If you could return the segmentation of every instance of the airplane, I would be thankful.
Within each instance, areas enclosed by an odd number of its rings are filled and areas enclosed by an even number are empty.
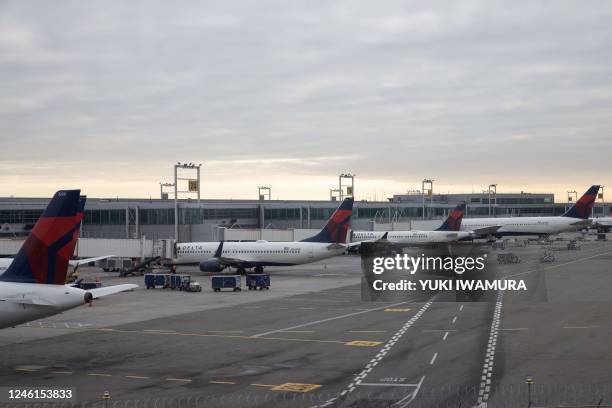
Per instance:
[[[352,231],[351,236],[351,249],[355,249],[359,247],[361,242],[387,241],[390,243],[404,245],[428,245],[442,243],[456,242],[463,239],[468,239],[473,237],[473,232],[459,231],[464,214],[466,205],[463,203],[458,205],[453,209],[440,227],[433,231],[423,230],[395,231]]]
[[[612,217],[594,217],[596,218],[591,218],[591,228],[596,229],[597,229],[598,232],[603,233],[608,233],[612,227]]]
[[[76,243],[80,194],[80,190],[59,190],[54,196],[32,230],[11,264],[0,278],[0,328],[13,327],[20,324],[61,313],[84,304],[91,303],[92,299],[132,289],[139,286],[134,284],[125,284],[88,290],[81,289],[65,285],[68,268],[68,260],[74,251]]]
[[[499,227],[491,236],[499,237],[508,236],[525,236],[529,235],[546,236],[563,232],[574,231],[589,227],[590,222],[589,218],[600,187],[599,185],[592,185],[585,193],[573,206],[560,216],[524,217],[482,218],[468,218],[464,219],[461,226],[461,230],[472,230],[476,228]]]
[[[84,209],[86,201],[86,196],[80,196],[79,201],[77,214],[76,227],[74,232],[75,234],[75,240],[78,240],[80,233],[81,222],[83,218],[84,213]],[[75,272],[79,266],[105,259],[112,257],[114,255],[104,255],[96,257],[80,259],[73,259],[69,260],[69,265],[73,267]],[[0,258],[0,275],[3,274],[13,261],[13,257],[8,257],[4,258]]]
[[[176,249],[177,257],[175,261],[175,265],[188,264],[198,264],[201,272],[220,272],[229,267],[236,268],[241,275],[247,269],[254,268],[256,273],[261,273],[267,266],[291,266],[310,263],[342,254],[347,250],[346,238],[352,213],[353,197],[345,198],[320,232],[315,236],[296,242],[270,242],[263,240],[252,242],[191,242],[177,244]]]

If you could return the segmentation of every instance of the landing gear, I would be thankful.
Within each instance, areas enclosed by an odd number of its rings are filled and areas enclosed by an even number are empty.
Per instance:
[[[255,273],[263,273],[263,267],[261,266],[256,266],[254,269]]]

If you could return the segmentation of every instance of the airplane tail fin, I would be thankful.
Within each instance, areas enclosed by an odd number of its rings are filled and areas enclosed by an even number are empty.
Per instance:
[[[352,197],[347,197],[343,201],[327,222],[321,231],[315,236],[302,240],[302,242],[338,243],[346,243],[346,240],[350,222],[354,200]]]
[[[68,267],[68,262],[73,253],[76,243],[76,230],[79,221],[78,213],[80,206],[80,190],[61,190],[56,192],[46,209],[38,220],[18,253],[7,270],[0,277],[1,281],[29,283],[36,283],[61,285],[65,284]]]
[[[594,185],[590,187],[576,203],[563,214],[560,216],[567,217],[578,218],[587,220],[590,216],[600,187],[599,185]]]
[[[462,219],[465,213],[466,205],[465,203],[461,203],[454,208],[449,214],[447,218],[440,227],[435,230],[439,231],[459,231],[461,225]]]

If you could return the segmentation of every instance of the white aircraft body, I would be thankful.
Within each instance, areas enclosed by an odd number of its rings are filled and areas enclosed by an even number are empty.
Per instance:
[[[574,231],[588,227],[590,222],[589,219],[600,185],[593,185],[587,191],[576,203],[561,216],[527,217],[481,218],[465,218],[462,223],[461,230],[472,230],[483,228],[498,226],[499,228],[495,233],[490,234],[498,237],[505,236],[519,236],[532,235],[545,236],[565,232]]]
[[[243,272],[247,269],[254,268],[256,272],[261,272],[266,266],[291,266],[309,263],[339,255],[345,252],[347,248],[346,239],[352,213],[353,199],[348,197],[341,204],[328,221],[322,230],[316,236],[297,242],[270,242],[261,240],[253,242],[194,242],[177,244],[175,264],[199,264],[200,270],[204,272],[220,272],[226,268],[233,267]]]
[[[79,197],[80,190],[63,190],[56,193],[43,214],[39,219],[18,253],[5,272],[0,277],[0,328],[10,327],[30,321],[54,315],[92,301],[95,298],[132,289],[139,285],[126,284],[87,290],[72,287],[65,285],[68,264],[68,260],[73,253],[78,235],[78,229],[82,215],[78,210],[84,206],[84,198]]]

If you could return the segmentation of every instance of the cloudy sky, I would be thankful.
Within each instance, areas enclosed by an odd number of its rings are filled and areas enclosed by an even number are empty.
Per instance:
[[[258,183],[271,186],[274,199],[326,199],[340,172],[355,172],[357,198],[381,198],[419,186],[422,177],[436,178],[436,190],[445,192],[480,191],[490,183],[499,183],[499,191],[553,191],[563,200],[566,190],[584,191],[592,183],[612,184],[612,3],[608,1],[578,2],[410,1],[141,1],[0,1],[0,196],[48,196],[59,187],[81,187],[89,196],[157,197],[160,181],[170,181],[174,161],[203,162],[203,195],[212,198],[256,198]]]

